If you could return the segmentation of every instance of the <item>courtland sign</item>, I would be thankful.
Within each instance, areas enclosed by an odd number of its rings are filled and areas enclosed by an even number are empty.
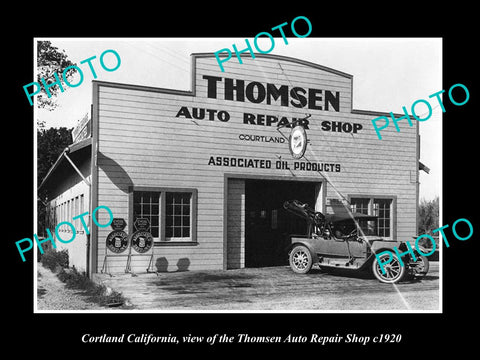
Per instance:
[[[297,86],[291,86],[284,84],[279,85],[271,83],[267,83],[207,75],[201,77],[206,82],[207,98],[224,100],[228,102],[235,102],[259,104],[266,106],[274,105],[292,109],[314,110],[332,112],[339,112],[341,107],[340,98],[340,92],[331,90],[312,88],[305,88]],[[278,115],[278,111],[274,114],[257,114],[244,112],[242,118],[233,120],[248,125],[284,127],[292,128],[299,125],[308,130],[311,123],[305,118],[303,113],[301,118]],[[232,117],[226,109],[217,109],[182,106],[177,112],[176,117],[195,120],[219,121],[225,123],[231,122]],[[336,121],[323,121],[318,123],[322,131],[356,133],[363,128],[362,124]]]

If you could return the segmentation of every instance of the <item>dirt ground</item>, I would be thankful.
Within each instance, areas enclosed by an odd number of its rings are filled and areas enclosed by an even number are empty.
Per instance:
[[[41,263],[37,263],[37,310],[105,310],[106,308],[86,300],[86,296],[80,291],[66,288],[65,284],[59,280],[55,274],[47,268],[43,267]]]
[[[128,274],[121,274],[110,277],[104,274],[97,274],[96,280],[122,293],[137,310],[182,310],[193,311],[216,310],[293,311],[374,311],[378,310],[393,311],[422,311],[427,310],[440,311],[439,280],[439,262],[432,262],[429,273],[421,280],[405,280],[396,285],[381,283],[371,275],[365,273],[341,271],[326,272],[314,269],[307,275],[294,274],[288,266],[250,269],[207,271],[192,271],[152,274],[139,274],[135,276]]]
[[[127,299],[128,310],[202,311],[206,310],[261,311],[369,311],[373,310],[400,311],[439,311],[439,262],[432,262],[428,275],[424,279],[403,281],[395,286],[381,283],[367,274],[337,271],[329,272],[314,270],[305,275],[294,274],[288,266],[221,271],[192,271],[152,274],[122,274],[111,276],[104,274],[96,274],[94,280],[122,293]],[[82,291],[66,288],[53,272],[38,263],[38,310],[91,310],[103,312],[117,309],[104,307],[89,301]]]

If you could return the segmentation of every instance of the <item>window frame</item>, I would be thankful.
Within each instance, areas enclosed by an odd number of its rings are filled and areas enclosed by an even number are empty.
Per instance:
[[[190,191],[185,192],[181,192],[177,191],[174,192],[170,191],[165,191],[165,204],[166,202],[165,211],[165,221],[168,216],[172,216],[172,226],[171,224],[172,232],[172,236],[167,236],[167,229],[169,226],[167,220],[165,226],[165,241],[191,241],[192,219],[192,213],[191,209],[193,201],[193,195]],[[174,236],[175,228],[179,228],[182,234],[184,226],[182,225],[179,226],[175,225],[175,218],[180,217],[181,224],[183,224],[183,205],[184,207],[183,198],[181,203],[174,202],[179,199],[173,198],[174,203],[171,204],[174,210],[176,205],[181,211],[181,214],[175,214],[175,210],[172,214],[169,214],[167,209],[169,204],[167,204],[167,198],[168,194],[176,194],[189,194],[188,206],[190,209],[188,216],[189,220],[188,219],[189,236],[182,236],[178,237]]]
[[[380,236],[383,238],[389,240],[393,240],[397,239],[397,196],[391,195],[377,195],[355,194],[348,194],[348,201],[351,208],[352,204],[352,199],[368,199],[368,215],[374,215],[374,204],[376,199],[385,200],[390,200],[390,236]],[[379,225],[377,219],[377,232]]]
[[[159,210],[159,234],[158,238],[154,238],[154,246],[167,246],[171,245],[175,246],[182,245],[198,245],[197,238],[197,214],[198,192],[197,188],[182,188],[156,187],[129,186],[128,213],[128,227],[133,234],[134,228],[133,224],[134,218],[134,192],[158,192],[160,197]],[[166,193],[190,193],[190,237],[182,240],[173,237],[167,238],[166,235]]]

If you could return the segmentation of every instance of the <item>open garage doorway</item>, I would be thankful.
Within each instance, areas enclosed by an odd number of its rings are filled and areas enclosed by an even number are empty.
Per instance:
[[[289,234],[305,234],[307,230],[306,221],[286,211],[283,207],[284,201],[295,199],[315,207],[320,191],[321,183],[313,182],[269,180],[245,180],[245,267],[263,267],[284,265],[288,264],[287,254],[285,250],[289,243]]]

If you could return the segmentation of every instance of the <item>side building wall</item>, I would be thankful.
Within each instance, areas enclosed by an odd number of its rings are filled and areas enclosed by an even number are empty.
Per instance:
[[[57,184],[50,192],[50,200],[47,206],[47,228],[49,228],[55,240],[56,250],[68,250],[70,266],[75,266],[80,272],[87,271],[87,232],[80,220],[80,218],[73,220],[74,217],[89,211],[90,193],[90,188],[73,169],[69,163],[58,176],[51,180]],[[86,160],[76,163],[80,170],[86,177],[87,181],[91,182],[90,167],[90,159],[84,159]],[[69,222],[74,226],[76,234],[73,234],[72,228],[65,223],[57,228],[58,237],[54,230],[60,222]],[[89,225],[89,217],[85,216],[84,218],[87,223],[89,232],[92,228],[91,222]]]

